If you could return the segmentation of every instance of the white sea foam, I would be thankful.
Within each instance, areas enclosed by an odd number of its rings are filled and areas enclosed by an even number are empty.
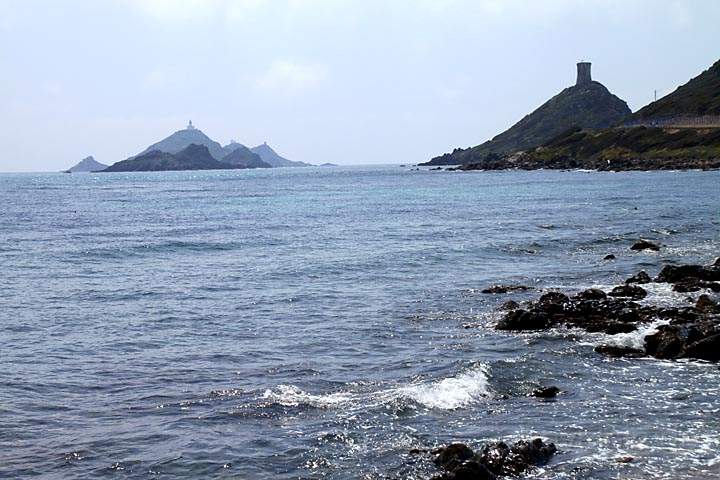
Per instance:
[[[466,407],[481,398],[490,396],[491,392],[488,383],[487,367],[481,366],[458,375],[429,383],[412,385],[398,389],[398,393],[419,403],[429,408],[444,409],[450,410]]]
[[[646,336],[656,333],[659,327],[668,323],[668,321],[656,321],[651,323],[638,325],[637,330],[631,332],[612,335],[604,335],[603,338],[602,344],[606,344],[641,349],[644,347],[644,340]]]
[[[402,399],[410,400],[428,408],[450,410],[466,407],[475,402],[492,394],[488,381],[487,367],[483,365],[463,372],[455,376],[417,383],[371,392],[339,392],[327,394],[310,394],[293,385],[279,385],[273,389],[267,389],[261,398],[286,406],[306,405],[321,408],[332,408],[337,407],[350,408],[354,407],[363,408],[372,407],[393,402]]]
[[[322,395],[316,395],[305,392],[297,387],[292,385],[279,385],[273,390],[269,389],[264,392],[263,398],[285,406],[290,406],[307,405],[320,408],[326,408],[335,406],[352,401],[352,394],[340,392]]]

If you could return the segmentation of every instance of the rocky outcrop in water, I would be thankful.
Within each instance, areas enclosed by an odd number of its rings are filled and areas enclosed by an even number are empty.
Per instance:
[[[640,251],[647,250],[656,251],[660,251],[660,246],[655,243],[651,242],[647,240],[641,239],[635,243],[631,246],[631,250]]]
[[[626,284],[615,287],[608,293],[598,289],[590,289],[571,296],[555,291],[546,293],[536,300],[506,312],[496,325],[496,329],[514,331],[541,330],[559,327],[569,327],[580,328],[589,332],[601,332],[611,335],[635,331],[641,325],[657,321],[667,322],[658,328],[656,332],[645,336],[643,349],[606,345],[595,348],[600,353],[614,357],[629,357],[650,356],[663,359],[676,359],[683,358],[720,361],[720,310],[716,300],[707,294],[701,295],[695,303],[677,307],[667,307],[652,305],[643,305],[637,302],[646,297],[647,291],[638,285],[651,283],[647,272],[640,272],[628,280]],[[653,282],[673,284],[673,290],[688,291],[690,287],[697,290],[720,291],[720,265],[711,265],[666,265]]]
[[[88,156],[72,167],[65,171],[67,173],[94,172],[102,170],[109,166],[102,163],[96,161],[93,156]]]
[[[540,437],[532,440],[521,440],[512,445],[508,445],[504,442],[497,442],[488,444],[476,452],[466,445],[461,443],[452,444],[434,451],[437,455],[434,460],[434,464],[446,471],[442,475],[435,477],[435,480],[494,480],[499,477],[519,475],[535,467],[546,464],[557,451],[556,446],[552,443],[545,443]]]

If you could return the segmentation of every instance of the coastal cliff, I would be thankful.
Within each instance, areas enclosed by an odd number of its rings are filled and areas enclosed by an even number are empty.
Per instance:
[[[610,128],[582,128],[576,125],[546,141],[520,151],[502,154],[493,153],[476,156],[470,151],[456,152],[453,156],[460,165],[459,170],[548,169],[641,170],[694,169],[720,169],[720,79],[720,60],[714,65],[673,92],[641,109],[623,122]]]

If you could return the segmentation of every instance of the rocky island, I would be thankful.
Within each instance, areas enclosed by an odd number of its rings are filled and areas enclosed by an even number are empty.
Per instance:
[[[310,166],[310,164],[289,160],[281,156],[265,143],[251,149],[240,143],[233,141],[224,146],[209,137],[193,125],[191,120],[186,128],[175,132],[167,137],[149,146],[138,154],[116,163],[109,167],[94,161],[90,156],[69,171],[125,172],[132,171],[163,171],[229,169],[243,169]]]
[[[211,155],[207,146],[192,144],[182,150],[174,154],[157,150],[153,150],[123,161],[117,162],[101,172],[162,171],[195,170],[213,170],[243,168],[243,167],[218,161]]]
[[[109,166],[95,160],[93,156],[88,156],[72,167],[65,171],[65,173],[95,172],[106,169]]]

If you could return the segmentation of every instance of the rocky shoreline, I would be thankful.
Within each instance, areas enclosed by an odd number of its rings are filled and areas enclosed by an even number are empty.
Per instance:
[[[640,126],[628,128],[615,128],[596,131],[572,129],[535,148],[508,154],[491,153],[449,170],[497,170],[516,169],[521,170],[554,169],[566,170],[579,169],[606,171],[685,170],[695,169],[704,170],[720,169],[720,128],[673,129]]]
[[[720,361],[720,306],[717,301],[720,290],[720,256],[710,265],[664,265],[654,278],[642,270],[608,291],[592,288],[573,294],[550,290],[534,300],[520,303],[510,299],[500,306],[501,317],[493,327],[497,330],[511,332],[543,331],[558,328],[578,328],[588,332],[599,332],[612,336],[636,331],[651,324],[657,329],[643,338],[643,348],[609,344],[598,345],[594,352],[609,357],[638,358],[649,357],[666,360]],[[518,476],[548,463],[557,451],[556,445],[537,438],[532,440],[521,440],[510,446],[503,442],[489,443],[476,452],[464,443],[454,443],[431,451],[413,450],[411,454],[432,454],[434,463],[442,472],[432,480],[493,480],[507,476]],[[671,287],[674,292],[688,294],[683,305],[669,307],[640,301],[648,296],[647,287],[652,284],[664,284]],[[490,295],[504,295],[533,289],[522,285],[494,285],[483,289],[482,293]],[[541,398],[553,398],[561,391],[555,385],[535,390],[527,395]],[[631,246],[632,250],[657,250],[660,246],[642,239]],[[617,462],[632,461],[632,457],[626,457]]]
[[[588,289],[572,296],[558,291],[547,292],[534,301],[512,305],[495,326],[496,330],[513,331],[544,330],[561,327],[579,328],[589,332],[600,332],[610,335],[633,332],[642,326],[655,322],[661,322],[656,332],[644,337],[643,348],[636,348],[605,345],[595,348],[598,353],[616,357],[640,357],[647,356],[662,359],[691,359],[711,361],[720,361],[720,308],[714,294],[720,292],[720,257],[711,265],[666,265],[653,280],[645,271],[639,272],[608,292],[598,289]],[[642,284],[659,283],[672,285],[672,290],[679,293],[701,293],[697,298],[687,297],[688,305],[672,307],[637,303],[648,295]]]

